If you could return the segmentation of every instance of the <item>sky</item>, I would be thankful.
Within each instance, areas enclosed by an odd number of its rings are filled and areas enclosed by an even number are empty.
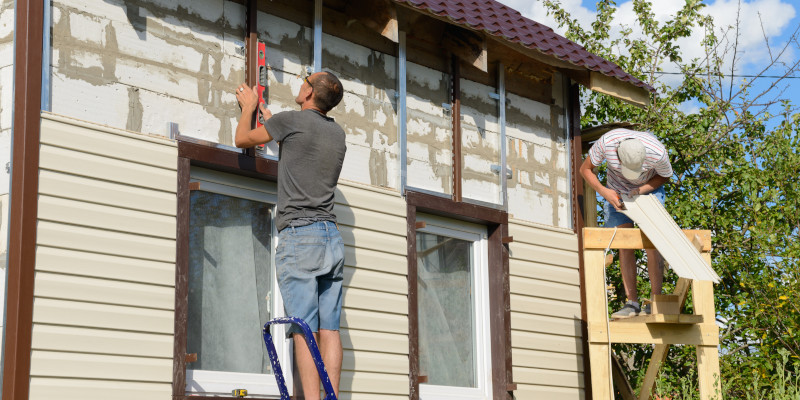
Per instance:
[[[721,29],[735,24],[738,14],[741,32],[739,36],[740,59],[735,69],[735,74],[742,75],[757,74],[764,70],[771,56],[775,58],[791,37],[800,27],[800,0],[741,0],[741,11],[739,12],[740,0],[703,0],[707,5],[702,12],[714,17],[715,25]],[[550,27],[563,35],[565,29],[557,27],[557,23],[548,15],[540,0],[499,0],[503,3],[519,11],[525,16]],[[587,30],[595,18],[595,0],[561,0],[562,5]],[[684,0],[653,0],[652,5],[657,20],[662,21],[674,16],[684,3]],[[617,0],[615,22],[630,27],[637,32],[632,0]],[[687,39],[679,42],[685,60],[704,55],[699,39]],[[796,106],[800,106],[800,78],[785,80],[786,90],[783,95],[792,100]],[[794,42],[779,59],[790,64],[796,62],[800,56],[800,47]],[[661,80],[669,85],[679,82],[680,76],[663,75]],[[762,79],[756,84],[763,88],[772,83],[771,79]],[[664,71],[679,71],[673,66],[665,64],[661,66]],[[781,68],[774,68],[766,74],[782,74]],[[686,104],[686,111],[690,111],[696,104]],[[619,31],[620,25],[611,31]],[[728,35],[733,40],[735,35]]]

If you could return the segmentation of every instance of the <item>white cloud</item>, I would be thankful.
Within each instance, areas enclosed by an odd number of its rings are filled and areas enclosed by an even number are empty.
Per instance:
[[[774,57],[784,44],[777,39],[789,28],[794,29],[790,24],[796,15],[797,10],[791,3],[784,0],[760,0],[742,1],[739,11],[739,0],[713,0],[704,8],[702,12],[713,17],[719,34],[721,30],[728,30],[728,26],[735,26],[738,14],[740,30],[738,40],[739,51],[737,73],[748,73],[761,68],[769,58],[769,50],[765,44],[765,35],[768,40]],[[560,34],[564,35],[565,29],[558,26],[554,19],[548,15],[545,8],[540,1],[518,0],[501,0],[507,5],[520,11],[524,16],[551,27]],[[619,33],[622,27],[631,27],[636,35],[641,31],[637,23],[632,1],[620,1],[615,14],[613,32]],[[587,30],[595,19],[595,11],[583,6],[581,0],[561,0],[563,7]],[[671,0],[657,0],[652,2],[652,10],[657,21],[661,22],[671,19],[683,5],[683,1]],[[692,37],[678,41],[685,61],[706,56],[700,40],[702,32],[698,32]],[[678,81],[678,76],[663,76],[665,83],[673,83]],[[665,71],[674,71],[675,67],[668,65],[661,65]],[[732,43],[735,39],[735,32],[730,30],[728,36]],[[788,60],[794,58],[794,52],[789,52],[783,56]],[[727,62],[729,69],[731,60]]]

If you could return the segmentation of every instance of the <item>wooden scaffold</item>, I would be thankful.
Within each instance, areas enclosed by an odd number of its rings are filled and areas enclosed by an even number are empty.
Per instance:
[[[699,394],[701,400],[717,400],[722,398],[719,363],[719,329],[715,322],[713,282],[679,278],[675,290],[679,306],[677,314],[652,314],[610,321],[607,306],[607,294],[604,270],[609,264],[604,254],[605,249],[640,249],[655,248],[640,229],[630,228],[617,230],[610,228],[583,228],[587,321],[592,390],[594,400],[613,400],[611,343],[637,343],[654,345],[654,351],[638,396],[639,400],[650,399],[661,365],[665,361],[670,344],[696,345]],[[700,252],[705,262],[711,266],[711,232],[707,230],[683,230],[685,234]],[[626,400],[637,398],[624,378],[618,375],[617,388]],[[692,293],[694,314],[681,313],[690,289]]]

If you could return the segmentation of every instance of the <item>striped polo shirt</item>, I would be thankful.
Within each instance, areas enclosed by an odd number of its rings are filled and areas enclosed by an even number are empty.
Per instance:
[[[607,183],[608,187],[621,193],[628,193],[646,183],[657,174],[663,177],[671,177],[673,173],[666,148],[654,135],[648,132],[636,131],[620,128],[609,131],[594,143],[589,152],[590,159],[594,166],[600,166],[605,159],[607,163]],[[632,138],[639,139],[645,147],[646,155],[643,164],[643,172],[638,179],[632,181],[625,178],[621,173],[621,166],[617,152],[617,148],[620,142]]]

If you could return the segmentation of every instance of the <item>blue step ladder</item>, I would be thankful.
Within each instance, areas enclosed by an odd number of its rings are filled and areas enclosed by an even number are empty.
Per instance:
[[[263,337],[266,345],[273,370],[281,396],[281,400],[291,400],[289,395],[275,348],[273,342],[271,332],[271,325],[288,324],[294,324],[300,327],[304,333],[305,339],[317,369],[324,390],[326,394],[324,400],[337,400],[331,383],[316,342],[312,332],[304,320],[294,317],[282,317],[273,319],[265,324],[263,330]]]

